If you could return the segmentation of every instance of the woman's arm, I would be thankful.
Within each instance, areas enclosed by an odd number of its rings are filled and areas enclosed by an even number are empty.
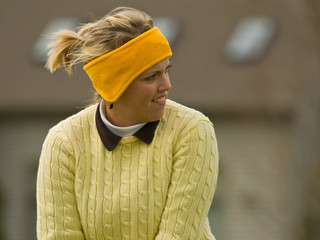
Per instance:
[[[63,141],[57,137],[57,133],[51,131],[44,142],[39,164],[37,182],[37,235],[39,240],[62,240],[75,239],[79,240],[84,239],[84,236],[81,227],[80,219],[75,196],[74,184],[75,160],[66,148]]]
[[[196,126],[191,129],[185,129],[178,139],[175,147],[173,159],[173,169],[165,209],[163,213],[156,240],[185,239],[208,239],[204,238],[205,224],[216,186],[218,171],[218,152],[216,139],[212,123],[208,121],[200,121]],[[215,239],[212,235],[210,239]]]

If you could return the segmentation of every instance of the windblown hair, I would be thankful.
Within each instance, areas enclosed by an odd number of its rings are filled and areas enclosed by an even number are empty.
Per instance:
[[[48,59],[46,64],[46,68],[53,72],[60,67],[65,69],[70,74],[72,66],[78,63],[87,63],[117,48],[153,27],[153,21],[149,15],[133,8],[125,7],[118,7],[113,10],[103,18],[94,22],[85,24],[79,27],[77,32],[66,30],[62,30],[53,35],[55,40],[50,44],[52,48],[48,54]]]

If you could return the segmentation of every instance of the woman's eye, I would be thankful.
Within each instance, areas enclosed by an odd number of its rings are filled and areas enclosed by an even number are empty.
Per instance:
[[[166,73],[169,73],[171,69],[172,65],[169,65],[166,69]]]
[[[156,74],[154,74],[146,78],[144,79],[146,80],[151,80],[155,78],[156,76]]]

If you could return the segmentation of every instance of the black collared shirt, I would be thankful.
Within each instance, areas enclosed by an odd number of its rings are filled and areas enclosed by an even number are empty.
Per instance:
[[[108,128],[102,121],[99,109],[99,104],[96,113],[96,126],[101,140],[107,150],[111,151],[115,149],[122,137],[114,134]],[[132,136],[134,136],[138,138],[147,144],[151,143],[153,139],[155,131],[159,123],[159,121],[149,122],[146,124],[138,131]]]

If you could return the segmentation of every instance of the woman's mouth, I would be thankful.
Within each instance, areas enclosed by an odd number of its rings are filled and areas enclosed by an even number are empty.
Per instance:
[[[153,99],[152,102],[159,104],[164,105],[166,101],[166,96],[161,97],[156,99]]]

